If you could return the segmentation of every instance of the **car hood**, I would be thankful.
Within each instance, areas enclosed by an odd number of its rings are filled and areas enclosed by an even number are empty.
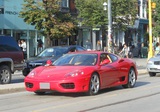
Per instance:
[[[70,73],[73,73],[77,71],[81,71],[82,72],[83,70],[84,74],[84,75],[88,75],[88,74],[92,73],[95,67],[87,66],[80,66],[82,67],[78,66],[46,66],[48,67],[44,66],[39,66],[41,67],[36,67],[38,68],[34,69],[36,72],[35,78],[37,79],[41,79],[45,80],[43,79],[51,80],[55,80],[67,78],[65,76]]]
[[[156,56],[151,58],[150,57],[149,61],[160,61],[160,56]]]

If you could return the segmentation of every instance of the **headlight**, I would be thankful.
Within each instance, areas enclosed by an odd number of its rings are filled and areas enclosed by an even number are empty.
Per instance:
[[[74,77],[82,75],[84,75],[84,71],[80,70],[76,70],[74,71],[69,73],[65,75],[66,79],[68,77]]]
[[[33,78],[36,74],[36,72],[34,70],[30,72],[27,76],[28,77],[29,77]]]
[[[153,61],[148,61],[147,64],[152,65],[153,63]]]

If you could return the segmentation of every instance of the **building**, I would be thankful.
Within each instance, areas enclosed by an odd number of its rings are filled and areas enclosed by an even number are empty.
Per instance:
[[[36,45],[35,41],[36,41],[38,37],[41,38],[38,33],[39,32],[34,29],[34,26],[29,25],[25,23],[24,23],[22,18],[19,18],[19,13],[21,10],[23,2],[23,0],[1,0],[0,3],[0,7],[1,11],[0,16],[0,34],[2,35],[6,35],[13,36],[17,41],[21,39],[24,39],[26,41],[27,45],[27,52],[28,56],[32,56],[36,54],[33,54],[37,52]],[[32,46],[32,48],[30,47],[28,46]]]
[[[46,44],[45,38],[40,33],[40,32],[35,29],[34,26],[29,25],[24,22],[23,20],[24,19],[19,17],[19,12],[21,11],[22,5],[24,2],[24,0],[0,0],[0,35],[6,35],[13,36],[18,42],[18,40],[23,39],[26,41],[27,45],[27,58],[37,55],[40,52],[37,46],[38,45],[38,41],[36,41],[41,39],[43,43],[43,46],[41,47],[45,48],[47,43]],[[74,0],[62,0],[61,7],[61,11],[65,12],[69,12],[71,11],[73,16],[76,16],[76,11],[73,4],[74,2]],[[55,45],[60,45],[60,43],[64,41],[65,43],[69,44],[70,40],[69,42],[68,37],[65,37],[67,38],[60,41],[61,40],[53,40],[52,43],[53,47]],[[70,8],[71,5],[71,10]],[[40,0],[36,0],[38,1]]]
[[[117,44],[117,46],[120,41],[122,44],[125,43],[128,45],[132,45],[137,46],[138,41],[141,42],[147,43],[148,39],[148,22],[149,24],[147,12],[148,8],[147,10],[148,6],[148,0],[136,0],[138,1],[134,4],[137,4],[137,7],[138,11],[136,17],[137,15],[135,22],[136,23],[132,26],[128,26],[128,29],[124,32],[119,31],[118,33],[114,34],[114,37]]]
[[[138,0],[138,7],[137,5],[138,9],[137,18],[135,22],[135,25],[128,31],[131,32],[132,35],[131,36],[132,39],[134,44],[135,44],[136,46],[138,41],[142,43],[143,41],[143,43],[147,43],[148,39],[148,25],[149,23],[147,9],[148,11],[148,0]]]

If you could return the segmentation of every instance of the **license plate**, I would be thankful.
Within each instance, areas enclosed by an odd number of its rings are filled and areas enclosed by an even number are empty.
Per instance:
[[[40,83],[40,89],[50,89],[50,83]]]

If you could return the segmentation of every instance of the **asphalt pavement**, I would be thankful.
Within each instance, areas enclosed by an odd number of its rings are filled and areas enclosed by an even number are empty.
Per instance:
[[[14,75],[12,76],[17,78],[13,78],[11,83],[9,84],[0,84],[0,94],[12,93],[16,92],[25,91],[25,86],[23,81],[24,77],[25,76],[23,76],[21,71],[17,71],[13,74]],[[136,63],[138,70],[138,75],[146,74],[147,73],[146,66],[147,62],[147,58],[133,58],[133,59]]]

